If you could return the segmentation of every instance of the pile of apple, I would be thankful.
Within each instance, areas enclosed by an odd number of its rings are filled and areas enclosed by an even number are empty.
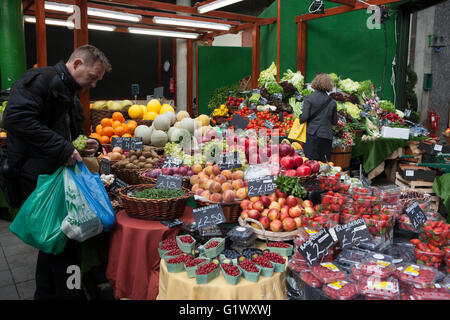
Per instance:
[[[285,169],[284,174],[285,176],[296,177],[302,177],[309,176],[312,174],[318,173],[320,169],[320,164],[316,161],[307,159],[295,153],[294,148],[290,145],[286,143],[282,143],[279,150],[280,162],[281,167]]]
[[[238,170],[233,172],[230,170],[221,170],[217,164],[213,165],[209,163],[203,169],[201,165],[193,165],[191,168],[194,174],[190,178],[190,182],[192,186],[192,192],[196,195],[203,197],[212,202],[219,203],[232,203],[247,198],[248,194],[248,189],[247,182],[244,178],[244,171]]]
[[[241,216],[242,219],[249,218],[259,221],[265,229],[275,232],[279,232],[283,231],[287,232],[295,230],[302,226],[302,216],[306,214],[314,214],[313,203],[308,200],[303,201],[299,198],[290,195],[288,196],[277,188],[276,192],[269,195],[257,196],[251,197],[242,201],[240,205],[242,209]],[[255,223],[251,223],[252,227],[260,229],[259,225]]]

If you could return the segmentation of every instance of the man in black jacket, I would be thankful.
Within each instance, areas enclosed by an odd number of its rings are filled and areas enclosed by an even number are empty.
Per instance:
[[[9,166],[15,171],[21,200],[24,201],[36,187],[38,176],[42,174],[51,174],[64,165],[73,165],[77,161],[82,161],[81,156],[71,143],[83,132],[82,125],[84,120],[83,111],[77,95],[81,90],[94,88],[97,82],[103,78],[105,71],[111,71],[111,66],[103,53],[95,47],[90,45],[85,45],[76,49],[65,63],[61,61],[54,66],[31,69],[20,79],[13,84],[6,109],[3,116],[3,124],[8,133],[7,147]],[[69,240],[63,253],[56,255],[39,252],[36,273],[36,299],[60,299],[83,298],[82,290],[69,290],[66,285],[68,265],[77,265],[74,243]],[[87,156],[92,155],[102,147],[96,139],[88,139],[85,151]]]

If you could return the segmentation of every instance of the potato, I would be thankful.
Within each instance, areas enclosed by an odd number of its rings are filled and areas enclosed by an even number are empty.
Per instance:
[[[148,158],[152,158],[152,153],[148,151],[143,151],[142,154],[143,157]]]
[[[133,169],[135,167],[134,164],[130,163],[129,163],[124,167],[127,169]]]
[[[140,150],[136,150],[135,153],[136,156],[139,157],[142,155],[142,151]]]
[[[147,158],[145,162],[148,163],[153,163],[153,159],[151,158]]]
[[[132,163],[135,165],[138,165],[139,161],[137,158],[136,161],[135,159]]]
[[[145,163],[145,162],[139,162],[137,166],[142,169],[143,167],[144,169]]]
[[[153,165],[150,163],[145,163],[144,166],[144,168],[153,168]]]
[[[134,150],[130,150],[127,156],[127,157],[131,157],[131,156],[135,155],[135,151]]]
[[[146,157],[142,156],[140,156],[138,160],[140,161],[138,162],[145,162],[146,161]]]
[[[152,149],[151,151],[150,151],[153,157],[156,158],[160,156],[156,153],[156,151]]]
[[[127,159],[131,162],[132,162],[137,159],[137,156],[135,155],[133,155]]]

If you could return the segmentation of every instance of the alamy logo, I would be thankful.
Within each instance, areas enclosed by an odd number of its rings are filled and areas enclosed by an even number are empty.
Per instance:
[[[368,29],[370,30],[377,29],[381,29],[381,9],[379,6],[373,5],[369,5],[366,12],[372,15],[367,19],[366,24]]]
[[[67,267],[66,273],[69,274],[69,275],[66,282],[66,285],[69,290],[77,289],[81,289],[81,271],[79,266],[75,265],[71,265]]]
[[[75,5],[73,5],[73,14],[66,19],[67,23],[67,28],[71,29],[75,28],[76,29],[80,29],[81,27],[81,11],[79,6]]]

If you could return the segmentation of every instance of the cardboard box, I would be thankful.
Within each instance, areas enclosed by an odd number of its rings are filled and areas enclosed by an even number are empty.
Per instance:
[[[408,128],[394,128],[383,126],[381,129],[381,136],[384,138],[393,138],[400,139],[409,140],[410,129]]]
[[[436,176],[436,171],[427,167],[422,167],[414,165],[406,165],[400,164],[398,168],[398,171],[400,175],[404,180],[411,181],[421,180],[422,181],[433,182]]]

